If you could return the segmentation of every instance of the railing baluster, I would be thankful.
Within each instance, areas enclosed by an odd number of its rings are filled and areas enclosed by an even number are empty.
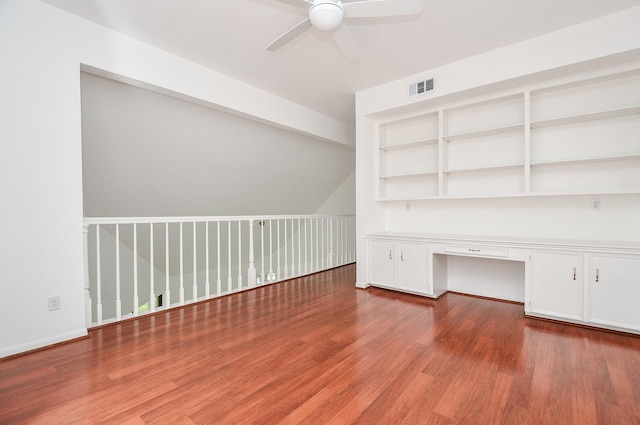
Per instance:
[[[337,237],[338,241],[338,265],[341,266],[342,264],[342,255],[343,251],[342,246],[342,218],[338,217],[337,223],[338,227]]]
[[[314,245],[315,241],[314,236],[314,231],[313,220],[310,218],[307,220],[309,224],[309,272],[313,272],[315,267],[314,258]]]
[[[348,256],[348,222],[345,217],[342,218],[343,226],[343,230],[341,239],[343,240],[343,257],[342,265],[346,264]]]
[[[308,220],[306,217],[304,220],[304,270],[305,274],[308,274],[309,272],[308,251]]]
[[[268,274],[267,281],[271,282],[271,281],[275,280],[274,277],[272,260],[273,258],[273,250],[272,241],[273,243],[272,234],[272,227],[273,221],[269,219],[269,270]]]
[[[217,291],[215,295],[220,296],[222,292],[221,287],[221,255],[220,251],[221,249],[220,226],[220,221],[217,221],[217,272],[216,289]]]
[[[193,295],[193,302],[197,302],[198,299],[197,294],[198,289],[197,284],[197,254],[196,223],[194,220],[193,225],[193,285],[192,289]]]
[[[261,223],[260,227],[261,233],[261,284],[264,285],[265,283],[265,261],[264,240],[264,229],[265,223],[263,219],[259,222]]]
[[[149,304],[149,308],[151,312],[155,312],[156,307],[155,302],[155,293],[154,270],[154,239],[153,235],[154,231],[153,227],[153,223],[150,223],[150,254],[149,258],[150,258],[149,262],[150,272],[150,285]]]
[[[328,266],[327,256],[327,252],[326,251],[328,245],[327,240],[327,220],[329,219],[324,218],[322,220],[321,218],[322,228],[322,254],[321,252],[322,258],[322,267],[324,268]]]
[[[180,222],[179,225],[179,268],[180,279],[179,296],[179,302],[181,306],[184,305],[184,266],[183,237],[183,222]]]
[[[342,264],[343,266],[346,262],[347,258],[347,253],[348,245],[346,235],[347,237],[348,227],[348,223],[346,219],[342,218],[341,220],[343,224],[342,225],[342,233],[341,238],[343,246],[342,257]]]
[[[232,292],[232,277],[231,272],[232,274],[231,267],[231,222],[229,219],[228,224],[228,251],[227,249],[228,257],[228,273],[227,288],[227,292]]]
[[[288,263],[288,248],[287,227],[287,220],[289,219],[284,219],[284,276],[285,278],[290,276],[289,272]]]
[[[242,278],[242,248],[241,227],[241,222],[242,221],[238,220],[238,290],[241,290],[243,285]]]
[[[103,322],[103,309],[102,304],[101,281],[101,260],[100,237],[100,226],[98,223],[96,226],[96,306],[97,322],[100,326]]]
[[[256,287],[256,274],[254,252],[254,243],[253,224],[253,220],[249,220],[249,253],[248,282],[248,287]],[[263,282],[260,283],[263,284]]]
[[[139,312],[138,303],[139,305],[138,288],[138,272],[137,261],[138,257],[137,246],[137,225],[135,222],[133,225],[133,315],[138,316]]]
[[[343,238],[344,232],[344,221],[341,216],[337,218],[338,225],[338,232],[337,236],[338,246],[338,266],[342,266],[344,263],[344,242]]]
[[[303,274],[302,263],[302,258],[301,239],[302,235],[301,234],[301,220],[299,217],[298,222],[298,275],[299,275]]]
[[[119,256],[120,248],[120,239],[119,224],[116,224],[116,320],[121,320],[121,293],[120,270],[120,254]]]
[[[205,297],[206,299],[210,298],[209,265],[209,223],[207,220],[205,223]]]
[[[334,240],[333,227],[334,229],[333,223],[334,221],[332,217],[329,221],[329,266],[330,268],[334,266]]]
[[[83,243],[84,265],[84,288],[85,310],[85,326],[90,327],[92,320],[92,303],[90,291],[89,261],[89,241],[88,243],[89,225],[84,223],[83,228]]]
[[[280,239],[280,219],[277,219],[277,261],[276,276],[276,280],[279,280],[278,281],[282,279],[281,268],[280,247],[281,240]],[[285,248],[286,250],[286,245]],[[286,258],[286,253],[285,256]]]
[[[350,245],[350,255],[349,259],[352,263],[355,259],[355,244],[354,237],[356,229],[355,228],[355,224],[356,224],[353,218],[349,218],[350,224],[350,231],[348,237],[348,238]]]
[[[170,243],[169,234],[169,224],[167,221],[165,224],[165,291],[163,299],[163,303],[166,308],[170,308],[171,306],[170,275],[170,252],[169,247]]]
[[[320,247],[321,243],[319,229],[320,223],[320,219],[315,219],[316,239],[316,250],[315,248],[316,256],[316,270],[317,270],[321,269],[320,256]]]
[[[291,272],[289,276],[292,277],[296,275],[295,262],[295,240],[294,223],[295,219],[291,219]]]

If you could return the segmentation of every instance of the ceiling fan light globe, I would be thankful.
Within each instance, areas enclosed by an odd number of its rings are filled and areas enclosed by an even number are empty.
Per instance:
[[[341,5],[331,2],[324,3],[319,3],[312,6],[309,11],[309,15],[312,25],[316,28],[322,31],[334,31],[341,25],[343,16],[343,10]]]

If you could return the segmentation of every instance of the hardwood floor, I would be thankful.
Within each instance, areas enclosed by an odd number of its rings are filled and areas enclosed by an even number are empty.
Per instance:
[[[448,293],[438,301],[377,289],[355,290],[355,266],[350,266],[91,331],[90,338],[0,361],[0,424],[428,424],[640,424],[640,338],[523,318],[523,306]]]

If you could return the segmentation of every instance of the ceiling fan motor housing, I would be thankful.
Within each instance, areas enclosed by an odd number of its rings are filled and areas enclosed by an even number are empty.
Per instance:
[[[309,9],[309,15],[312,25],[316,28],[322,31],[334,31],[341,25],[344,13],[341,0],[336,2],[329,0],[316,0]]]

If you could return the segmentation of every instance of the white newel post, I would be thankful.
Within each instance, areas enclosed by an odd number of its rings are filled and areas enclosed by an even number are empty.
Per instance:
[[[83,239],[84,261],[84,287],[85,309],[85,323],[87,327],[90,327],[92,320],[92,302],[90,292],[89,264],[89,256],[88,241],[89,225],[84,223],[83,228]]]
[[[254,220],[249,220],[249,251],[248,256],[249,256],[248,279],[248,283],[249,287],[255,287],[256,285],[257,278],[255,266],[254,253],[254,247],[253,224]]]

